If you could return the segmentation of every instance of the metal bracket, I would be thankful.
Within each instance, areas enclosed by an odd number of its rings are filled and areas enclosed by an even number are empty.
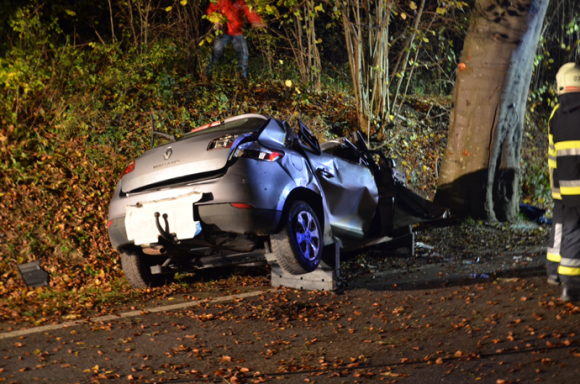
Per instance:
[[[265,256],[269,265],[271,266],[271,285],[274,287],[286,286],[285,287],[303,290],[340,291],[344,288],[340,272],[340,243],[335,243],[327,247],[333,249],[334,256],[333,260],[328,260],[328,262],[322,261],[317,269],[309,273],[301,275],[293,275],[283,270],[278,264],[274,253],[266,253]]]
[[[345,281],[341,274],[340,247],[340,243],[337,242],[327,247],[333,250],[333,258],[325,258],[315,271],[301,275],[293,275],[283,270],[277,263],[275,254],[267,246],[265,256],[268,263],[271,267],[271,286],[276,287],[283,286],[303,290],[314,290],[343,292],[345,285]],[[371,250],[382,250],[389,249],[398,251],[402,251],[411,256],[415,255],[415,232],[410,233],[394,239],[387,236],[372,241],[366,244],[365,248]]]

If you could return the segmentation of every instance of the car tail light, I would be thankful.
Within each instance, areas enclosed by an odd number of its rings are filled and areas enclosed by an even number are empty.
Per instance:
[[[211,141],[207,148],[208,152],[210,150],[218,149],[231,148],[231,147],[235,140],[239,135],[232,135],[228,134],[217,138]]]
[[[136,165],[135,160],[128,165],[122,173],[120,177],[121,178],[127,174],[133,171],[134,171]]]
[[[222,122],[220,121],[217,121],[213,122],[191,130],[190,133],[194,133],[208,128],[216,126],[222,124]]]
[[[230,205],[236,208],[241,209],[254,209],[254,207],[252,205],[244,203],[231,203]]]
[[[284,153],[280,151],[273,151],[261,146],[255,142],[250,143],[246,143],[239,146],[233,153],[233,157],[238,158],[248,158],[256,160],[267,161],[272,162],[277,160],[283,157]]]

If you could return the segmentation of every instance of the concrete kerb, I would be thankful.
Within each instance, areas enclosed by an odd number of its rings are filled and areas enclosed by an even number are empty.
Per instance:
[[[197,300],[174,304],[148,308],[126,312],[114,315],[108,315],[95,317],[84,320],[77,320],[56,324],[44,325],[26,329],[0,333],[0,340],[5,339],[26,336],[32,334],[39,333],[92,323],[97,323],[115,320],[140,316],[154,313],[177,310],[183,309],[195,306],[201,303],[219,303],[244,298],[258,296],[265,293],[275,291],[275,289],[262,290],[214,298],[210,300]]]

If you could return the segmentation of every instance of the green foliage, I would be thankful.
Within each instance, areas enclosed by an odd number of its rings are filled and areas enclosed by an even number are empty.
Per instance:
[[[551,193],[549,175],[547,165],[547,158],[540,158],[538,162],[531,159],[522,163],[521,166],[522,177],[523,175],[522,186],[523,200],[525,203],[537,205],[543,207],[549,206],[551,202]]]
[[[574,0],[562,0],[555,2],[551,2],[548,10],[542,35],[535,55],[533,76],[528,101],[531,105],[532,110],[539,108],[541,113],[549,113],[557,102],[557,96],[555,92],[555,77],[560,66],[567,62],[578,62],[580,58],[580,31],[577,27],[580,23],[580,14],[578,10],[578,2]]]
[[[17,43],[4,57],[0,57],[0,116],[2,116],[2,124],[15,124],[22,109],[22,105],[26,104],[27,100],[42,92],[50,79],[50,68],[45,67],[44,56],[53,46],[49,42],[53,36],[59,32],[54,20],[48,27],[41,23],[39,13],[33,13],[32,7],[26,7],[18,10],[9,24],[17,39]]]
[[[10,24],[17,42],[0,60],[0,178],[2,205],[0,224],[4,238],[0,247],[0,274],[5,284],[0,285],[0,296],[7,296],[17,285],[15,264],[43,258],[53,278],[53,288],[59,292],[65,288],[97,287],[110,291],[121,273],[117,258],[108,245],[106,230],[106,208],[117,177],[129,159],[141,154],[148,145],[149,110],[175,106],[175,90],[182,78],[177,75],[176,69],[184,52],[178,51],[173,41],[156,41],[142,54],[136,48],[123,50],[120,43],[107,45],[92,43],[79,47],[71,46],[54,20],[48,23],[42,22],[40,13],[26,7],[15,13]],[[189,116],[183,110],[180,116]]]

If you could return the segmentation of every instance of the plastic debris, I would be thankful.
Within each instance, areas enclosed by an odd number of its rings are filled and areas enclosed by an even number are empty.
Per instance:
[[[417,248],[421,248],[423,249],[432,250],[436,248],[433,246],[431,246],[421,242],[416,242],[415,247]]]
[[[490,276],[486,274],[470,274],[469,277],[473,279],[477,278],[481,278],[486,279],[490,278]]]

